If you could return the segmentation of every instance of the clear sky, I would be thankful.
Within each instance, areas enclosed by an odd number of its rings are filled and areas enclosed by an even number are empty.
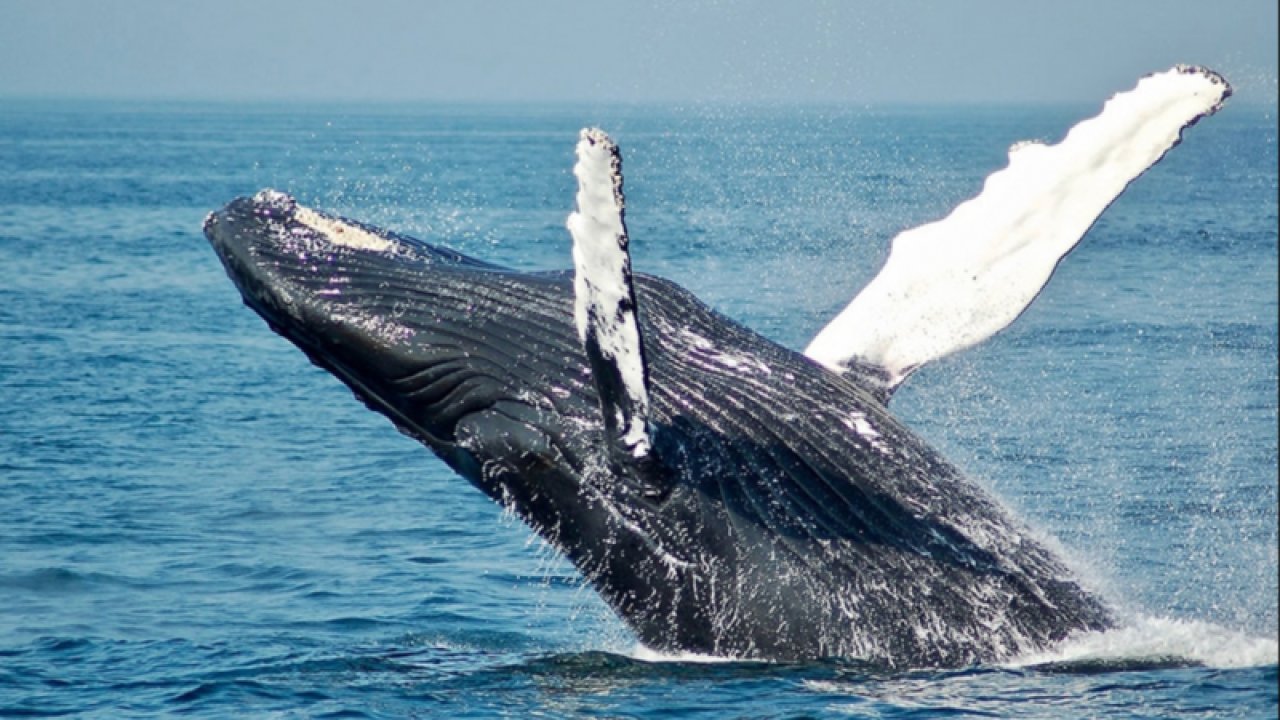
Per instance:
[[[766,0],[720,1],[416,0],[119,0],[0,0],[0,97],[105,97],[112,98],[515,101],[834,102],[838,103],[1056,101],[1098,101],[1129,86],[1141,75],[1180,63],[1203,64],[1224,73],[1237,88],[1237,102],[1275,102],[1277,81],[1277,0],[935,0]]]

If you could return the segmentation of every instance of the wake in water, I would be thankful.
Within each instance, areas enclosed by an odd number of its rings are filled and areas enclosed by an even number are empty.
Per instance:
[[[1047,651],[1028,654],[1007,662],[1008,667],[1076,667],[1093,666],[1121,668],[1156,663],[1199,665],[1216,668],[1239,668],[1275,665],[1280,659],[1280,644],[1274,639],[1256,637],[1208,622],[1139,615],[1117,628],[1075,636]]]
[[[1275,639],[1257,637],[1208,622],[1149,616],[1140,616],[1117,628],[1074,636],[1047,650],[1028,654],[1000,663],[997,667],[1068,671],[1100,670],[1113,671],[1141,668],[1195,666],[1228,669],[1271,666],[1280,662],[1280,646]],[[697,653],[664,653],[639,644],[621,654],[634,660],[650,663],[739,663],[748,661]]]

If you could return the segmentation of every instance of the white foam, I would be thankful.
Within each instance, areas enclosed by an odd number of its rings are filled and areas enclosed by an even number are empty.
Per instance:
[[[1207,622],[1146,616],[1135,619],[1125,626],[1111,630],[1084,634],[1068,639],[1055,648],[1018,657],[1002,664],[1007,667],[1022,668],[1048,664],[1090,661],[1128,661],[1179,659],[1215,668],[1243,668],[1275,665],[1280,659],[1280,646],[1274,638],[1258,637]],[[653,663],[694,663],[767,662],[689,652],[662,652],[637,643],[626,655],[636,660]]]
[[[754,661],[728,657],[689,652],[680,652],[672,653],[655,650],[638,643],[627,655],[633,659],[650,663],[704,663],[709,664],[739,662],[767,662],[765,661]]]
[[[1025,655],[1006,663],[1013,668],[1055,663],[1102,660],[1118,661],[1163,658],[1178,658],[1217,668],[1235,668],[1273,665],[1280,661],[1280,646],[1275,638],[1258,637],[1207,622],[1147,616],[1133,619],[1129,624],[1116,629],[1085,634],[1068,639],[1052,650]]]

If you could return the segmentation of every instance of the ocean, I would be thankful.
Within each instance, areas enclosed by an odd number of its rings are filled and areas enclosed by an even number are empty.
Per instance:
[[[797,350],[876,273],[896,232],[938,218],[976,192],[1017,140],[1054,140],[1099,106],[902,107],[762,106],[243,105],[0,100],[0,507],[0,717],[592,718],[1277,717],[1277,121],[1274,108],[1235,103],[1205,120],[1105,213],[1028,312],[990,342],[922,369],[893,398],[893,411],[1034,527],[1119,609],[1124,627],[1007,663],[954,670],[889,671],[847,658],[808,663],[733,662],[661,655],[640,647],[568,563],[266,327],[241,301],[200,231],[203,216],[235,197],[273,186],[307,203],[520,269],[569,268],[573,149],[580,126],[597,124],[614,134],[623,153],[635,269],[675,279],[721,312]]]

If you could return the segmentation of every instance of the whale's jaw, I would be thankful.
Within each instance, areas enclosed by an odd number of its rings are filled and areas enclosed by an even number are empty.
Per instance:
[[[480,469],[481,463],[498,460],[519,466],[537,460],[528,454],[556,438],[520,437],[521,426],[531,433],[542,432],[534,396],[536,383],[507,366],[533,361],[532,350],[513,346],[503,336],[519,301],[502,292],[510,273],[456,253],[308,210],[286,195],[269,190],[235,201],[207,217],[203,231],[247,304],[276,331],[304,351],[312,361],[339,377],[370,407],[389,417],[399,429],[428,445],[452,467],[491,496],[506,501],[514,491]],[[521,457],[479,458],[465,447],[486,425],[482,418],[496,410],[512,415],[504,433],[525,445],[513,449]],[[533,375],[559,372],[571,363],[538,361]],[[549,287],[565,283],[564,279],[548,275],[541,281]],[[489,279],[487,300],[477,274]],[[543,296],[556,297],[563,292],[542,292]],[[532,306],[520,306],[519,313],[532,311]]]

